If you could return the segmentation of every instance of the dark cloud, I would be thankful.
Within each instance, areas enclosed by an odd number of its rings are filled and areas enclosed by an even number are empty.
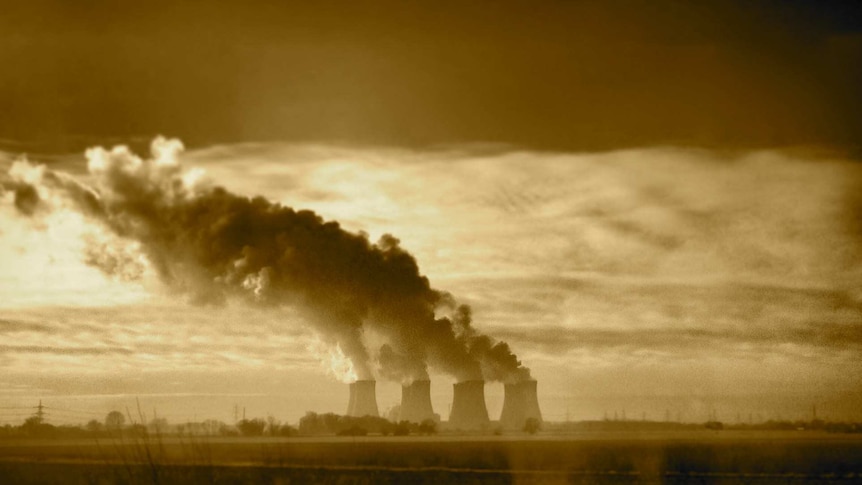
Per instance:
[[[357,143],[415,145],[480,141],[503,142],[545,149],[584,150],[666,144],[739,147],[811,144],[858,147],[862,95],[862,49],[859,7],[853,2],[714,1],[710,2],[545,2],[540,6],[519,2],[375,2],[366,6],[327,2],[302,5],[273,2],[152,4],[137,6],[95,1],[73,8],[58,0],[22,3],[6,10],[0,23],[1,65],[17,67],[0,73],[1,136],[60,151],[76,151],[111,136],[140,149],[157,132],[171,132],[196,145],[250,140],[344,140]]]

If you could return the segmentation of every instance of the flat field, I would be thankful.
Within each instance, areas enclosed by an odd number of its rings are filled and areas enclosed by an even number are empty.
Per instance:
[[[551,435],[473,436],[445,435],[429,437],[224,438],[154,437],[143,439],[57,440],[0,441],[0,483],[417,483],[706,483],[862,483],[862,436],[809,432],[689,431],[630,434],[605,432]]]

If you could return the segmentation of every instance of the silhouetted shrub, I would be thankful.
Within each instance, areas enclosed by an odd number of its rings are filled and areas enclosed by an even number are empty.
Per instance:
[[[111,431],[115,431],[120,430],[123,426],[125,422],[126,418],[121,412],[117,411],[111,411],[106,415],[105,422],[105,426],[107,430]]]
[[[396,436],[406,436],[410,434],[410,423],[406,421],[401,421],[394,427],[393,434]]]
[[[86,424],[86,430],[92,433],[97,434],[101,433],[104,429],[104,425],[99,421],[94,419],[90,421]]]
[[[262,419],[258,418],[255,418],[250,420],[243,419],[236,424],[240,434],[244,436],[262,436],[267,423]]]
[[[530,434],[535,434],[541,428],[541,424],[539,420],[535,418],[528,418],[525,423],[524,427],[524,431]]]
[[[437,424],[434,420],[430,419],[425,419],[419,424],[418,428],[418,432],[423,435],[432,435],[437,433]]]
[[[722,430],[724,427],[723,423],[722,423],[718,421],[709,421],[705,423],[705,427],[708,429],[717,430]]]

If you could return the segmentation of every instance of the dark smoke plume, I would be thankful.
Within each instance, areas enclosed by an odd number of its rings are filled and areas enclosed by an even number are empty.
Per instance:
[[[17,209],[27,215],[32,215],[35,211],[39,201],[39,197],[35,187],[28,185],[22,185],[14,190],[14,202]]]
[[[58,194],[79,211],[100,222],[122,239],[136,241],[161,280],[173,289],[186,294],[197,304],[219,304],[236,295],[254,304],[295,307],[326,340],[339,346],[352,363],[359,379],[373,379],[372,356],[363,342],[363,330],[369,328],[389,342],[380,349],[378,363],[382,377],[403,382],[427,378],[427,364],[463,380],[479,379],[513,381],[529,375],[506,344],[482,335],[472,325],[469,308],[457,304],[451,295],[433,289],[412,256],[402,248],[396,238],[388,234],[372,245],[366,234],[353,234],[307,210],[295,210],[260,197],[246,198],[202,181],[199,172],[182,170],[177,158],[183,146],[177,141],[158,138],[152,144],[152,160],[142,160],[124,147],[90,149],[86,154],[93,187],[89,187],[64,174],[41,167],[29,167],[39,175],[36,181],[18,177],[14,202],[21,212],[31,216],[42,203],[39,190]],[[88,256],[87,261],[106,272],[128,278],[141,274],[140,269],[123,264],[122,251],[98,251],[101,257]],[[28,166],[17,166],[19,174],[27,171]]]

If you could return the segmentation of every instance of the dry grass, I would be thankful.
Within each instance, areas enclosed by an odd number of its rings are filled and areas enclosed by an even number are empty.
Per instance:
[[[684,483],[862,483],[862,439],[796,439],[793,434],[769,435],[760,438],[682,439],[674,438],[585,440],[544,437],[514,439],[438,437],[307,439],[253,438],[182,438],[154,435],[93,442],[56,443],[0,448],[0,477],[8,478],[4,483],[425,483]]]

